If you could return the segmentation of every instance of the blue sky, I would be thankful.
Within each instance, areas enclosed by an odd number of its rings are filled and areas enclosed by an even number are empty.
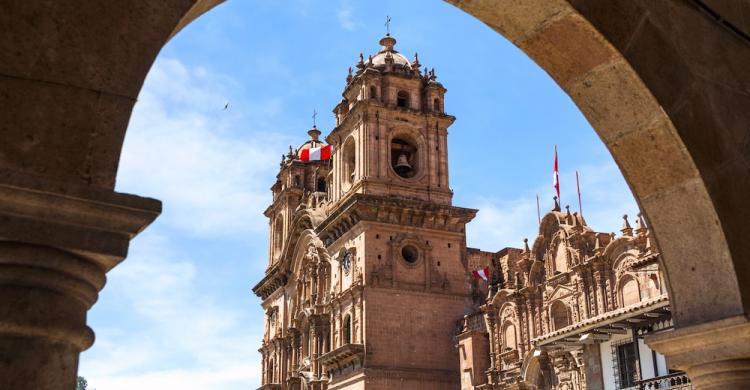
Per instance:
[[[270,201],[270,191],[282,152],[306,139],[313,109],[319,111],[318,126],[326,134],[335,122],[330,110],[339,102],[348,67],[355,64],[359,53],[374,53],[385,30],[384,19],[390,14],[397,49],[411,59],[417,50],[422,64],[435,68],[438,78],[448,90],[444,109],[458,118],[449,130],[450,170],[455,205],[481,209],[467,230],[468,245],[488,250],[522,245],[522,238],[536,235],[536,194],[540,194],[543,212],[551,207],[553,145],[558,144],[563,204],[575,204],[575,170],[580,170],[584,212],[590,226],[601,231],[619,231],[622,213],[635,214],[638,208],[610,155],[577,108],[548,75],[510,43],[477,20],[438,0],[368,2],[293,0],[230,0],[187,27],[162,50],[144,85],[128,128],[116,190],[163,200],[165,213],[131,244],[130,257],[108,274],[108,283],[88,318],[97,335],[96,344],[82,355],[80,371],[97,390],[141,389],[247,389],[259,386],[259,348],[262,331],[262,311],[250,288],[260,279],[267,263],[268,223],[261,214]]]

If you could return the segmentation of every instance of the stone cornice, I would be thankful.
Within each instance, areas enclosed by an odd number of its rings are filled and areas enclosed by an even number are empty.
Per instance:
[[[446,128],[452,124],[456,118],[451,115],[436,112],[408,109],[410,108],[389,107],[374,99],[356,100],[351,108],[339,125],[334,128],[326,138],[326,142],[334,144],[333,140],[341,129],[353,127],[351,121],[365,121],[369,118],[368,114],[376,112],[380,110],[406,115],[411,119],[413,124],[421,124],[425,119],[430,118],[441,122],[441,128]]]
[[[323,241],[329,244],[345,233],[360,221],[369,221],[453,232],[460,232],[465,225],[474,218],[478,210],[415,200],[397,199],[372,195],[355,194],[344,202],[319,225],[316,230]]]
[[[288,279],[288,275],[281,271],[279,262],[270,267],[264,276],[252,289],[253,293],[254,293],[263,300],[267,299],[270,295],[278,289],[286,285]]]
[[[21,242],[46,246],[77,254],[95,261],[107,271],[113,267],[126,256],[130,240],[152,222],[161,212],[161,202],[154,199],[119,193],[99,187],[63,184],[56,185],[36,177],[0,172],[0,240]]]

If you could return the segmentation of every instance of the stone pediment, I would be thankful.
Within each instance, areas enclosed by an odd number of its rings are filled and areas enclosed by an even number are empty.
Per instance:
[[[546,301],[552,301],[564,298],[569,296],[575,293],[576,291],[574,287],[562,284],[559,284],[553,288],[549,288],[545,291]]]

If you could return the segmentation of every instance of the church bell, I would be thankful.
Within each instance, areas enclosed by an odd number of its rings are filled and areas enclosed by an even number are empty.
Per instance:
[[[409,164],[407,155],[403,152],[398,158],[395,168],[399,169],[408,170],[412,169],[411,165]]]

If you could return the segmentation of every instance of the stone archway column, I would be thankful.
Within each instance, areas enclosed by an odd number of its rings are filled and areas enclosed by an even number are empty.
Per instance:
[[[646,343],[653,349],[665,355],[669,367],[685,371],[696,389],[701,390],[711,389],[736,390],[750,389],[750,329],[750,322],[746,316],[736,316],[720,320],[704,323],[699,325],[684,327],[667,332],[646,337]]]
[[[95,302],[106,280],[105,273],[125,258],[130,240],[159,215],[162,206],[159,201],[86,186],[53,186],[47,181],[0,172],[0,389],[70,390],[75,389],[79,354],[93,344],[95,334],[86,324],[87,312]]]

